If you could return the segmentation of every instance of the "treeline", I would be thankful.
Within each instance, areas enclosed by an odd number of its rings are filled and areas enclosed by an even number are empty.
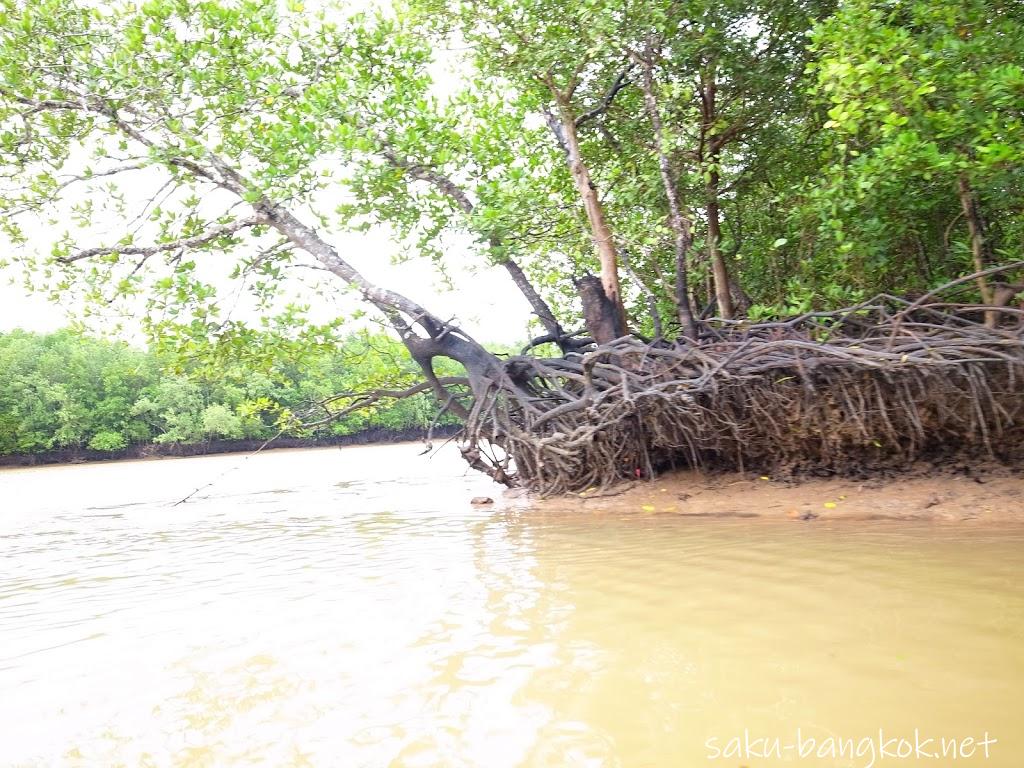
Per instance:
[[[0,454],[40,453],[70,449],[118,452],[135,445],[152,443],[186,445],[215,441],[265,439],[276,435],[284,428],[286,434],[313,439],[327,439],[373,428],[395,432],[428,428],[437,412],[436,404],[423,395],[387,403],[311,429],[302,428],[299,423],[320,420],[326,413],[314,406],[326,398],[372,382],[395,382],[409,366],[397,341],[381,335],[351,334],[334,349],[305,350],[301,359],[247,365],[242,354],[216,371],[203,367],[177,369],[162,353],[137,348],[123,342],[100,340],[67,330],[43,335],[18,330],[0,336]]]

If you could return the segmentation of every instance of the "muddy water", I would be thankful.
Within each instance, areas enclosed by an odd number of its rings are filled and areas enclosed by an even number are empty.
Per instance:
[[[695,518],[622,508],[598,514],[501,500],[493,509],[472,508],[469,497],[497,493],[483,478],[465,474],[453,453],[420,459],[416,445],[268,453],[243,462],[238,456],[0,471],[0,765],[124,766],[751,766],[971,765],[1016,768],[1024,763],[1024,527]],[[923,751],[947,749],[946,758],[901,759],[894,755],[916,730]],[[171,503],[215,478],[186,505]]]

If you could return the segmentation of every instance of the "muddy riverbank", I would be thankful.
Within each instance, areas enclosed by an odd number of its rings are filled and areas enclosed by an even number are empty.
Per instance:
[[[652,481],[642,481],[607,492],[592,491],[538,502],[542,509],[568,508],[596,514],[628,513],[723,518],[772,518],[806,522],[840,520],[882,521],[887,520],[990,523],[1024,523],[1024,473],[999,467],[959,466],[942,469],[923,467],[910,473],[866,479],[814,478],[800,480],[774,479],[770,476],[729,474],[707,475],[692,471],[672,472]]]
[[[66,448],[37,453],[0,455],[0,467],[17,467],[157,458],[201,456],[230,453],[247,453],[260,449],[267,450],[379,444],[387,444],[423,440],[426,436],[426,430],[420,429],[395,430],[379,428],[373,428],[346,435],[339,435],[323,438],[280,437],[268,442],[264,439],[236,440],[212,440],[201,443],[187,444],[146,444],[132,445],[121,451],[96,451],[83,448]],[[458,426],[438,426],[434,431],[435,438],[445,438],[458,431]]]

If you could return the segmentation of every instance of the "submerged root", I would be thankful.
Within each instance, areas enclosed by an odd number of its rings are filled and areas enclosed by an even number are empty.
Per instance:
[[[985,328],[983,307],[912,304],[887,296],[839,312],[811,314],[785,322],[726,324],[694,343],[645,343],[629,337],[565,358],[512,357],[505,361],[502,372],[479,387],[463,435],[463,452],[470,464],[507,484],[524,486],[545,495],[601,487],[675,467],[851,474],[895,468],[923,459],[962,456],[1017,462],[1024,460],[1024,311],[1005,309],[1013,327]]]

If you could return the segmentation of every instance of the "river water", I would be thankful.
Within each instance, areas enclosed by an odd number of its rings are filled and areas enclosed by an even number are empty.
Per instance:
[[[686,518],[625,508],[601,514],[505,499],[484,477],[466,473],[452,448],[423,458],[417,446],[399,445],[13,470],[0,471],[0,766],[574,766],[599,767],[962,765],[1016,768],[1024,764],[1024,528]],[[946,758],[897,758],[890,738],[915,738],[925,751],[946,748]],[[498,498],[492,508],[474,508],[468,499],[481,493]],[[172,503],[214,480],[184,504]]]

